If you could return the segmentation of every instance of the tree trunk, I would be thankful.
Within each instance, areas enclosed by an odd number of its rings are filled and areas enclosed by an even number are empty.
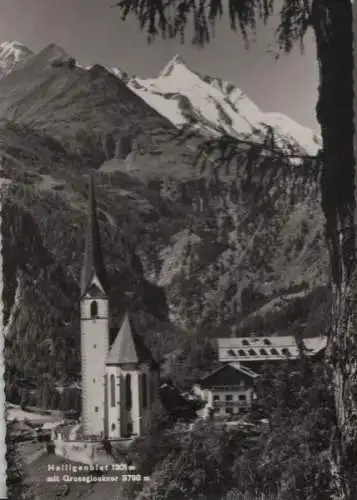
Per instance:
[[[322,206],[326,220],[326,236],[330,257],[333,302],[331,328],[328,347],[327,360],[332,369],[337,421],[336,431],[331,440],[331,459],[334,470],[338,494],[337,498],[349,500],[357,497],[357,451],[356,442],[357,402],[357,316],[355,311],[357,303],[357,282],[355,252],[355,194],[353,150],[353,96],[352,13],[351,0],[315,0],[313,7],[313,18],[320,73],[319,99],[316,110],[321,129],[324,148],[321,180]]]

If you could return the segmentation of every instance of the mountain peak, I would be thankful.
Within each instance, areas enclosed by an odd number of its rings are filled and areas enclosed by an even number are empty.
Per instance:
[[[23,44],[17,41],[5,41],[0,44],[0,80],[6,76],[10,73],[17,67],[26,61],[29,57],[33,55],[33,52]]]
[[[25,53],[29,55],[33,53],[30,49],[20,42],[16,40],[12,40],[14,41],[5,41],[1,43],[0,44],[0,54],[3,56],[18,53]]]
[[[50,61],[57,60],[66,60],[70,58],[71,56],[66,52],[64,48],[54,43],[50,43],[43,49],[37,54],[38,56],[45,57]]]
[[[0,44],[0,60],[7,60],[13,62],[11,63],[16,63],[22,61],[34,53],[27,47],[21,43],[17,41],[5,41]]]
[[[177,66],[183,66],[187,68],[186,64],[181,54],[176,54],[166,65],[161,71],[158,76],[161,77],[169,76]]]

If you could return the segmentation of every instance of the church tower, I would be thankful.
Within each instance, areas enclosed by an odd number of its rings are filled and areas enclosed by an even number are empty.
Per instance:
[[[81,337],[82,404],[82,426],[84,435],[105,436],[107,432],[106,425],[107,418],[106,411],[107,406],[105,401],[106,389],[105,366],[109,345],[109,316],[108,285],[102,252],[99,228],[96,210],[96,203],[92,176],[89,182],[89,202],[84,257],[81,278],[81,315],[80,319]]]

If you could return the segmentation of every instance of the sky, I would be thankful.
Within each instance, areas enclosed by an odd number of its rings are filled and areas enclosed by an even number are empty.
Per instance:
[[[121,21],[119,10],[111,7],[115,0],[0,0],[0,41],[17,40],[35,51],[39,51],[52,41],[60,45],[82,65],[99,64],[119,67],[130,75],[134,74],[140,78],[155,77],[171,58],[178,53],[182,55],[188,67],[202,74],[217,76],[230,81],[236,85],[263,110],[283,113],[301,124],[319,131],[319,127],[315,117],[318,81],[318,70],[313,34],[307,36],[303,55],[298,47],[290,54],[281,56],[277,62],[274,56],[276,49],[274,34],[276,19],[272,20],[267,26],[259,25],[257,29],[256,40],[251,42],[249,50],[245,49],[241,36],[229,29],[228,19],[223,19],[217,27],[215,39],[203,49],[191,45],[189,35],[184,45],[178,40],[158,40],[148,46],[145,34],[140,32],[137,21],[130,17],[125,23]]]

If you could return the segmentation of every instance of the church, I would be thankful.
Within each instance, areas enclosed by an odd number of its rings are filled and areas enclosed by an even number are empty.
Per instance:
[[[96,206],[93,178],[91,176],[89,182],[88,218],[86,231],[84,256],[81,275],[80,314],[81,347],[82,403],[81,430],[84,438],[118,440],[143,435],[150,424],[150,416],[153,403],[159,398],[160,377],[159,366],[140,336],[135,330],[129,313],[125,314],[120,328],[113,343],[110,346],[110,288],[104,262]]]

